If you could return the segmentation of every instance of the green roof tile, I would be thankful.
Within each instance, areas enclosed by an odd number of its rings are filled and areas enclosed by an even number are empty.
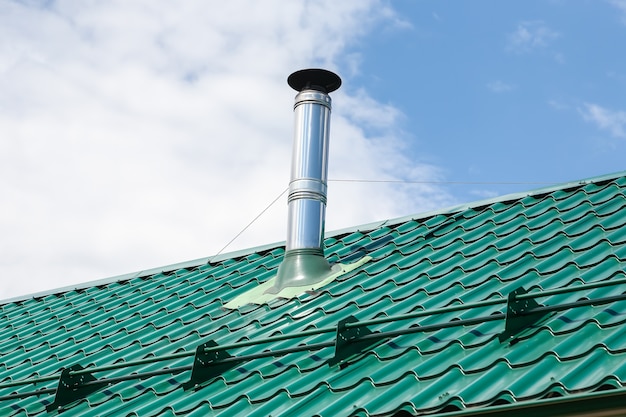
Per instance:
[[[62,415],[142,416],[391,415],[399,411],[422,415],[507,404],[532,404],[547,396],[568,396],[600,389],[621,390],[626,381],[626,300],[623,281],[626,277],[626,174],[616,174],[428,214],[399,219],[335,234],[325,240],[325,253],[331,262],[355,262],[367,254],[373,260],[321,288],[290,300],[278,299],[262,305],[248,305],[234,311],[223,308],[224,303],[274,277],[285,251],[280,245],[239,254],[155,269],[145,274],[131,274],[117,280],[0,304],[1,406],[9,416],[45,416],[55,394],[27,395],[39,389],[56,390],[61,369],[78,364],[93,370],[95,378],[114,381],[91,392],[76,393],[76,400],[64,406]],[[548,294],[535,300],[542,306],[563,306],[531,320],[501,343],[508,295],[522,287],[535,295]],[[226,347],[225,354],[243,359],[231,366],[219,368],[194,390],[182,387],[189,381],[196,348],[209,340]],[[326,364],[335,354],[334,346],[338,323],[352,314],[375,334],[393,334],[367,342],[350,354],[342,365]],[[251,341],[249,345],[237,347],[227,345]],[[45,377],[35,385],[28,380]],[[300,351],[302,345],[318,348]],[[102,368],[121,363],[116,369]]]

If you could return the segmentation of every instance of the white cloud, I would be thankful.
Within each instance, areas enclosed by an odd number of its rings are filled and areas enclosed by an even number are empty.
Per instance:
[[[490,82],[487,84],[487,88],[491,91],[495,93],[503,93],[510,92],[516,89],[516,86],[513,84],[506,83],[500,80],[497,80]]]
[[[549,106],[555,110],[560,111],[568,110],[570,109],[570,105],[564,102],[564,101],[553,99],[551,99],[547,102]]]
[[[566,59],[563,53],[555,53],[553,59],[554,57],[555,62],[556,62],[559,64],[564,64],[566,63]]]
[[[625,83],[626,85],[626,74],[619,72],[611,70],[606,72],[606,76],[611,79],[618,81],[620,83]]]
[[[621,17],[622,21],[622,23],[626,24],[626,0],[608,0],[608,3],[617,8],[621,11],[622,15]]]
[[[544,48],[561,35],[550,28],[542,21],[527,21],[519,23],[515,31],[509,34],[507,40],[507,50],[518,53],[527,53],[540,48]]]
[[[285,80],[290,71],[309,66],[321,66],[351,74],[358,70],[351,46],[381,19],[394,27],[405,23],[376,0],[357,2],[278,2],[231,1],[209,6],[203,1],[188,1],[173,7],[169,2],[153,0],[144,2],[52,2],[47,7],[3,1],[0,6],[0,191],[4,202],[0,207],[0,298],[212,255],[287,187],[290,163],[293,95]],[[346,77],[343,88],[334,94],[330,176],[337,178],[412,179],[433,180],[441,175],[435,167],[408,160],[404,134],[395,127],[401,112],[358,89]],[[433,185],[410,186],[330,183],[327,230],[426,210],[452,203],[451,197]],[[286,198],[281,199],[227,251],[284,240],[286,225]]]
[[[609,3],[618,8],[626,12],[626,0],[608,0]]]
[[[614,137],[619,138],[626,138],[626,112],[618,110],[619,111],[612,110],[593,103],[585,103],[583,108],[579,109],[580,112],[585,120],[594,124],[600,129],[607,131]]]

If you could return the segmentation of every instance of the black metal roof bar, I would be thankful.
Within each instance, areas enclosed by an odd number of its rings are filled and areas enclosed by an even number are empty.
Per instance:
[[[143,379],[149,378],[155,376],[166,374],[174,374],[182,372],[191,370],[191,365],[186,366],[182,366],[173,368],[166,368],[158,370],[152,371],[133,374],[125,376],[98,379],[94,381],[85,382],[83,385],[85,386],[107,384],[112,384],[116,383],[130,380]]]
[[[520,300],[526,299],[546,297],[552,295],[556,295],[585,290],[599,288],[616,285],[626,284],[626,278],[622,278],[624,279],[607,280],[578,285],[559,288],[548,290],[543,290],[540,292],[531,292],[522,295],[518,295],[516,298]]]
[[[84,382],[81,386],[98,386],[112,384],[124,381],[150,378],[151,377],[166,374],[174,374],[191,370],[192,366],[180,366],[182,367],[170,368],[166,368],[149,372],[137,373],[125,376],[98,379],[93,381]],[[0,401],[24,398],[31,396],[36,396],[44,394],[55,394],[58,390],[55,388],[51,388],[21,393],[10,394],[5,396],[0,396]]]
[[[503,304],[506,304],[508,300],[505,298],[500,298],[498,299],[487,300],[480,302],[466,304],[462,304],[441,308],[434,310],[425,310],[398,316],[392,316],[369,320],[350,323],[345,324],[347,328],[352,328],[376,325],[402,320],[406,320],[415,318],[431,316],[437,314],[442,314],[470,309],[473,308],[479,308]]]
[[[71,375],[78,375],[97,372],[100,372],[130,367],[154,363],[158,362],[184,358],[193,356],[194,352],[185,351],[185,352],[157,357],[148,358],[129,362],[122,362],[115,364],[99,367],[94,367],[90,368],[88,367],[78,371],[73,371]]]
[[[243,361],[243,362],[256,359],[271,357],[283,356],[287,354],[305,351],[309,351],[320,350],[325,348],[332,347],[336,344],[333,340],[328,342],[323,342],[312,344],[295,346],[295,347],[277,350],[260,352],[261,353],[250,354],[239,356],[235,356],[221,360],[220,363],[225,363]]]
[[[0,389],[5,388],[9,388],[17,386],[32,384],[38,384],[36,383],[46,382],[54,380],[58,380],[59,375],[51,375],[49,376],[41,377],[15,381],[13,381],[6,383],[0,384]]]
[[[299,332],[292,334],[283,334],[269,337],[259,340],[258,339],[245,341],[227,345],[222,345],[214,347],[205,348],[205,352],[208,352],[218,350],[223,350],[234,349],[279,341],[318,335],[326,333],[332,333],[336,332],[336,327],[328,327],[326,328],[322,328]]]
[[[55,393],[56,392],[56,388],[52,388],[48,389],[43,389],[36,391],[31,391],[23,393],[16,393],[3,396],[0,396],[0,401],[10,400],[17,399],[25,398],[30,396],[34,396],[38,395]]]
[[[418,333],[434,331],[453,327],[475,325],[498,320],[502,320],[506,318],[505,313],[497,313],[487,316],[483,316],[471,319],[456,320],[445,323],[435,324],[423,326],[418,326],[392,331],[372,333],[361,337],[362,340],[377,340],[396,337],[402,335]]]
[[[574,302],[555,305],[541,306],[531,310],[530,312],[550,312],[561,311],[573,308],[587,306],[593,306],[609,304],[614,302],[626,300],[626,294],[619,294],[621,295],[603,297],[594,299],[581,300]]]

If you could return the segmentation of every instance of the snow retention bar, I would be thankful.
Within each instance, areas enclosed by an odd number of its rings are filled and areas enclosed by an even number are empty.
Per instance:
[[[47,394],[55,394],[54,402],[47,407],[48,411],[64,407],[107,385],[129,380],[145,379],[154,376],[192,371],[192,379],[183,385],[189,389],[246,361],[267,357],[279,357],[293,352],[312,351],[330,347],[335,347],[334,356],[326,362],[330,365],[337,364],[344,367],[350,358],[370,348],[377,342],[399,336],[460,326],[469,326],[497,320],[506,320],[504,330],[500,337],[501,341],[514,341],[515,335],[549,313],[585,306],[598,306],[626,300],[626,294],[588,299],[580,299],[574,302],[554,305],[539,305],[534,299],[559,294],[575,292],[609,286],[626,284],[626,279],[617,279],[528,293],[521,287],[512,292],[506,299],[490,299],[475,303],[454,305],[434,310],[424,310],[402,315],[385,317],[359,322],[352,316],[340,321],[336,327],[318,328],[291,334],[284,334],[222,346],[213,341],[204,342],[193,352],[186,351],[170,355],[120,363],[106,366],[82,368],[79,364],[63,369],[60,376],[52,375],[0,383],[0,389],[48,383],[58,379],[57,388],[45,387],[38,390],[12,393],[0,396],[0,402]],[[422,326],[418,325],[393,331],[374,332],[365,327],[446,313],[500,305],[507,303],[507,313],[496,312],[480,317]],[[336,340],[312,344],[299,344],[292,348],[271,351],[267,350],[256,354],[233,356],[227,350],[319,335],[325,333],[336,333]],[[146,372],[138,372],[123,376],[96,379],[93,374],[101,372],[190,357],[195,354],[193,365],[167,368]],[[202,368],[214,368],[208,371]],[[218,366],[221,371],[216,373]]]

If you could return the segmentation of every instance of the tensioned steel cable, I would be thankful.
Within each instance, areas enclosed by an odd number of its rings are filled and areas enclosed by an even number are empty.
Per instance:
[[[225,245],[213,256],[211,258],[209,261],[210,262],[219,255],[229,246],[250,227],[285,194],[289,190],[286,187],[280,194],[255,217],[239,232]]]
[[[375,180],[353,179],[330,179],[329,182],[344,182],[367,183],[388,183],[411,184],[426,184],[459,185],[555,185],[560,183],[558,182],[528,182],[524,181],[520,182],[493,182],[485,181],[487,182],[473,181],[446,181],[424,180]]]
[[[381,180],[359,179],[329,179],[328,182],[361,183],[374,183],[405,184],[413,184],[468,185],[555,185],[559,182],[528,182],[524,181],[518,182],[489,182],[467,181],[442,181],[420,180]],[[273,200],[256,216],[209,260],[209,262],[221,254],[237,239],[249,228],[266,212],[289,190],[286,188]]]

